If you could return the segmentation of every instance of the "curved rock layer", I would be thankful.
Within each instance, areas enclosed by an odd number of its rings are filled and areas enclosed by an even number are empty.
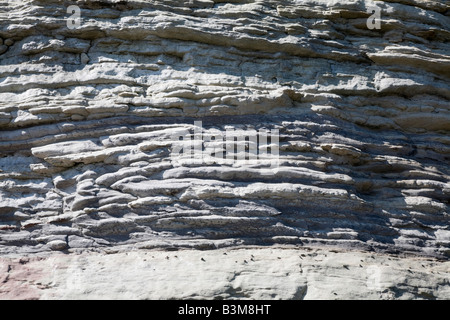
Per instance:
[[[382,1],[267,0],[115,1],[1,1],[0,11],[0,252],[4,254],[101,247],[169,248],[188,247],[206,249],[226,246],[279,244],[324,245],[387,252],[408,252],[447,259],[450,255],[449,199],[450,117],[449,107],[450,33],[449,6],[439,1],[398,0]],[[177,132],[194,131],[197,120],[201,120],[204,130],[248,129],[279,129],[280,158],[278,170],[270,170],[267,166],[174,161],[172,154]],[[67,6],[74,3],[81,8],[79,28],[68,28]],[[380,7],[380,29],[368,29],[369,8]]]

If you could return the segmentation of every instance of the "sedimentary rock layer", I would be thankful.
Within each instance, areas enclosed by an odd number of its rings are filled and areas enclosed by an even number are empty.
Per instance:
[[[0,299],[101,299],[134,299],[190,299],[230,299],[275,300],[362,299],[367,300],[390,299],[446,299],[450,296],[449,271],[449,261],[443,262],[428,258],[409,257],[405,258],[370,252],[325,250],[317,248],[304,249],[290,248],[248,248],[230,249],[207,250],[183,250],[172,252],[139,250],[130,252],[88,253],[67,255],[58,253],[45,256],[0,258],[0,282]],[[165,308],[166,314],[173,314],[179,310]]]
[[[439,1],[312,1],[211,1],[45,1],[0,1],[0,250],[2,254],[113,247],[127,245],[137,248],[164,248],[185,247],[211,249],[226,246],[283,244],[320,245],[390,252],[408,252],[447,259],[450,254],[449,206],[450,116],[449,6]],[[200,119],[204,130],[279,130],[280,165],[274,171],[263,164],[251,165],[222,164],[214,162],[185,163],[172,154],[178,131],[193,133]],[[80,7],[80,27],[73,29],[68,27],[70,3]],[[368,29],[369,7],[380,7],[380,29]]]

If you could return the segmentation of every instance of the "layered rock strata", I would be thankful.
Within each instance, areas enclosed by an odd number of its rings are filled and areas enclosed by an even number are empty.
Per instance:
[[[124,1],[2,1],[0,7],[0,251],[1,255],[111,248],[166,249],[186,248],[209,249],[247,245],[269,245],[324,246],[399,254],[407,253],[448,260],[450,253],[449,201],[450,197],[450,111],[449,5],[438,1],[394,0],[386,1],[258,0]],[[203,132],[234,130],[279,130],[279,162],[275,171],[263,163],[240,164],[212,161],[184,162],[173,154],[179,132],[196,133],[195,121],[202,121]],[[74,4],[80,8],[79,26],[74,28],[67,7]],[[380,28],[368,28],[373,6],[380,10]]]

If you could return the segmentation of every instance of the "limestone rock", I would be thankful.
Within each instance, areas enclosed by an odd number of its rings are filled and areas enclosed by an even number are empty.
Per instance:
[[[66,249],[67,245],[68,244],[64,241],[60,240],[54,240],[47,243],[47,244],[51,250],[58,251]]]
[[[80,11],[79,27],[70,27],[66,3],[54,0],[0,0],[0,255],[34,256],[61,250],[70,253],[94,250],[183,248],[215,250],[222,247],[285,245],[304,247],[319,246],[349,252],[358,251],[441,259],[443,267],[450,257],[449,223],[450,179],[449,5],[440,1],[399,0],[380,1],[270,0],[197,1],[147,0],[119,1],[75,1]],[[232,129],[241,132],[279,131],[279,137],[256,151],[279,150],[277,166],[248,161],[218,160],[211,155],[230,153],[217,138]],[[387,287],[372,297],[416,298],[449,297],[447,281],[422,270],[406,288],[394,278],[405,272],[398,270],[390,274]],[[285,285],[286,295],[261,288],[246,277],[246,296],[263,298],[273,295],[284,298],[320,297],[311,287]],[[200,148],[215,151],[195,162],[174,151],[191,143],[182,137],[196,137],[198,121],[202,121],[202,137],[209,137]],[[202,297],[240,297],[237,282],[227,289],[221,288]],[[380,28],[368,28],[372,7],[380,8]],[[236,145],[236,153],[244,153],[254,147],[250,138]],[[200,289],[189,295],[166,292],[161,297],[199,297]],[[417,278],[424,275],[434,283],[443,283],[443,287],[427,286]],[[412,289],[415,284],[424,290],[422,295]],[[298,261],[293,259],[286,268],[290,271]],[[345,277],[346,268],[332,271]],[[112,265],[125,256],[120,255],[111,260]],[[23,297],[42,296],[33,291]],[[231,266],[221,283],[230,278]],[[141,297],[136,290],[130,297]]]
[[[85,300],[162,299],[208,299],[295,300],[346,299],[350,300],[409,299],[447,299],[450,293],[449,278],[450,262],[414,257],[399,257],[359,251],[331,251],[315,248],[306,250],[297,248],[238,248],[232,249],[163,251],[145,250],[111,253],[107,254],[91,252],[69,255],[57,253],[46,257],[20,258],[14,257],[0,258],[0,282],[0,299],[81,299]]]

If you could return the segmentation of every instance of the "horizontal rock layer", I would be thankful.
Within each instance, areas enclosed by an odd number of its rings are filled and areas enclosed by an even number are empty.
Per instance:
[[[409,299],[447,299],[450,295],[449,272],[449,261],[442,262],[427,258],[402,258],[382,254],[355,251],[345,252],[315,248],[308,249],[278,248],[240,248],[203,251],[195,250],[183,250],[172,252],[142,250],[130,252],[88,253],[67,255],[58,253],[45,256],[0,258],[1,282],[0,299],[69,299],[96,300],[177,299],[272,300],[276,299],[295,300],[344,299],[348,300]],[[168,313],[177,312],[171,308],[160,307]],[[279,313],[269,309],[271,315]]]
[[[33,253],[52,250],[71,250],[129,245],[138,248],[190,248],[210,249],[227,246],[283,244],[322,245],[396,253],[409,252],[446,259],[450,257],[449,202],[450,121],[448,84],[450,71],[448,5],[435,1],[400,0],[396,1],[243,1],[34,1],[0,1],[0,253]],[[279,165],[275,171],[264,165],[208,162],[188,163],[172,156],[177,134],[188,131],[193,134],[199,119],[205,131],[279,129]],[[81,8],[80,28],[69,29],[67,5],[75,3]],[[368,9],[374,6],[381,8],[381,29],[367,29]]]

